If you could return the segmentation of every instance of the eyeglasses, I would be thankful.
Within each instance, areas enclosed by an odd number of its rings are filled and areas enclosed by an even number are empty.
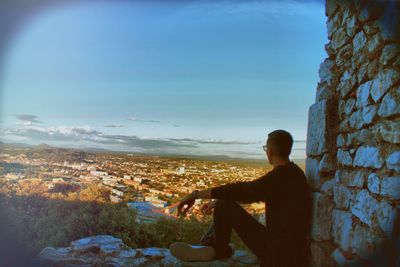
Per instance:
[[[263,145],[263,149],[266,153],[267,151],[267,146],[265,145]]]

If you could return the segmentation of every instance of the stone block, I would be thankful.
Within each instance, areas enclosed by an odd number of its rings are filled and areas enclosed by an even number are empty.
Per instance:
[[[319,72],[319,76],[321,80],[321,82],[326,82],[328,86],[332,85],[332,77],[336,76],[335,75],[334,70],[335,72],[335,68],[334,63],[331,59],[327,58],[320,64]]]
[[[331,256],[332,258],[338,266],[343,266],[348,264],[348,261],[344,256],[340,250],[341,249],[336,249],[332,254]]]
[[[385,234],[388,239],[392,239],[393,238],[392,234],[393,234],[394,225],[397,214],[397,212],[395,208],[391,206],[389,202],[382,200],[379,204],[377,211],[377,216],[378,224],[381,229]]]
[[[372,225],[372,219],[375,213],[378,206],[378,202],[368,191],[364,189],[359,192],[356,197],[355,202],[351,209],[352,214],[371,227]]]
[[[322,184],[320,189],[322,193],[328,196],[332,196],[333,194],[333,189],[336,183],[335,177],[326,181]]]
[[[347,140],[346,142],[347,135],[345,134],[339,134],[336,139],[336,143],[337,147],[341,148],[342,147],[346,146],[347,144]]]
[[[372,123],[376,117],[377,113],[377,107],[374,105],[369,105],[362,108],[362,123],[363,125],[367,125]]]
[[[368,77],[368,65],[366,64],[362,64],[359,68],[357,74],[357,79],[359,84],[361,84],[365,82],[366,82],[366,81]]]
[[[319,163],[319,164],[318,168],[320,173],[330,173],[334,171],[335,171],[336,167],[335,157],[331,154],[329,153],[324,154],[324,155]]]
[[[399,150],[390,154],[386,160],[386,166],[390,169],[395,171],[398,173],[400,173],[400,150]]]
[[[400,120],[395,120],[397,121],[384,122],[377,127],[379,127],[379,131],[381,138],[387,142],[391,143],[396,144],[400,143]]]
[[[371,173],[368,177],[368,188],[371,193],[378,194],[380,193],[380,180],[377,174],[373,173]]]
[[[363,114],[361,109],[359,110],[357,110],[351,114],[349,122],[350,123],[350,127],[354,129],[361,129],[363,125]]]
[[[384,45],[384,43],[379,33],[373,35],[367,43],[367,48],[368,56],[370,59],[376,57]]]
[[[352,81],[353,75],[352,77],[349,71],[345,71],[340,79],[340,81],[337,87],[337,91],[341,93],[340,94],[342,98],[346,98],[350,93],[353,89],[353,85],[354,85]]]
[[[393,86],[399,82],[400,77],[400,73],[397,71],[393,69],[390,69],[379,72],[376,78],[372,81],[371,88],[371,92],[370,92],[372,99],[376,102],[378,102],[387,91]]]
[[[350,187],[362,188],[364,185],[366,179],[367,171],[362,170],[358,171],[346,170],[338,170],[335,175],[336,181]]]
[[[313,190],[318,190],[321,184],[321,177],[319,173],[319,163],[318,159],[307,157],[306,160],[306,167],[305,172],[307,179],[308,183]]]
[[[347,251],[350,249],[350,245],[352,229],[352,216],[350,212],[343,211],[335,209],[334,208],[332,215],[333,220],[332,229],[332,233],[333,239],[339,246],[343,251]]]
[[[336,0],[328,0],[326,1],[325,2],[325,14],[327,17],[331,17],[334,14],[338,7],[338,1]]]
[[[347,115],[354,111],[356,106],[356,100],[352,98],[349,98],[345,103],[345,108],[344,110],[346,115]]]
[[[334,186],[333,191],[334,201],[337,208],[342,209],[349,209],[350,205],[352,202],[354,198],[354,195],[352,191],[346,187],[340,184],[338,184]]]
[[[311,233],[313,239],[317,241],[323,241],[331,239],[332,217],[333,204],[331,200],[327,197],[319,193],[314,193],[313,200],[313,204],[312,225],[313,225]]]
[[[332,245],[326,242],[317,242],[313,241],[310,248],[311,250],[311,265],[309,266],[318,267],[334,267],[334,263],[330,255],[331,254],[333,249]]]
[[[393,200],[399,200],[400,198],[400,176],[394,176],[390,177],[386,177],[382,178],[381,182],[380,193],[381,195]]]
[[[344,28],[339,28],[337,31],[332,34],[332,38],[331,43],[332,48],[337,51],[338,49],[350,41],[350,38],[348,37]]]
[[[353,50],[354,54],[356,53],[364,47],[367,41],[367,39],[363,31],[359,31],[355,36],[353,40]]]
[[[395,57],[399,57],[400,55],[400,46],[397,44],[388,44],[384,46],[382,50],[380,61],[383,65],[388,65],[392,63],[394,61]]]
[[[350,60],[353,54],[353,50],[351,44],[349,43],[340,48],[336,54],[336,57],[335,62],[339,70],[341,70],[345,69],[344,66],[346,66]],[[351,76],[349,80],[352,78]]]
[[[368,105],[370,103],[369,99],[371,86],[372,83],[371,80],[360,85],[357,89],[356,93],[357,97],[357,101],[356,103],[358,108]]]
[[[341,150],[343,149],[338,149],[337,154],[337,162],[342,165],[345,166],[351,166],[353,161],[353,160],[349,152],[350,151]]]
[[[381,104],[380,104],[378,112],[378,115],[382,117],[387,117],[400,114],[400,93],[392,93],[388,92],[384,97]],[[398,90],[400,91],[400,87]]]
[[[357,149],[356,155],[354,159],[353,165],[356,167],[367,167],[379,169],[383,166],[383,161],[379,148],[366,146],[362,146]]]
[[[326,99],[330,99],[330,98],[334,97],[335,93],[333,87],[328,85],[326,82],[319,82],[317,88],[316,99],[315,97],[316,102]]]
[[[363,259],[367,259],[371,258],[371,255],[375,248],[375,237],[371,231],[365,227],[362,226],[358,224],[355,227],[351,243],[352,251],[358,255]]]
[[[335,131],[332,130],[337,120],[336,103],[334,100],[322,100],[312,105],[309,110],[308,121],[307,137],[307,141],[306,150],[307,156],[318,156],[323,154],[332,150],[336,135]]]
[[[346,31],[347,35],[351,37],[353,37],[355,33],[357,25],[357,20],[356,16],[353,15],[348,18],[346,24],[345,23]]]

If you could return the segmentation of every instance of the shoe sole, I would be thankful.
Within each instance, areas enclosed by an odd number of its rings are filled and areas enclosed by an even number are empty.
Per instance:
[[[172,255],[180,260],[185,261],[210,261],[215,259],[215,251],[213,247],[207,246],[195,246],[182,242],[176,242],[172,244],[171,244],[169,248]]]

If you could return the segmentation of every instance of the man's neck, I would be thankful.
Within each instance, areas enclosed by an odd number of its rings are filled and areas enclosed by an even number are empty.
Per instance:
[[[280,166],[286,165],[290,163],[290,162],[289,158],[285,158],[287,159],[276,159],[273,165],[275,167],[273,168]]]

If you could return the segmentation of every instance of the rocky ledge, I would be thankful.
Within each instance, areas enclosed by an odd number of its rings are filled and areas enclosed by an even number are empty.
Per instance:
[[[37,255],[37,261],[39,266],[87,267],[91,266],[102,267],[149,266],[215,266],[219,267],[232,266],[259,266],[256,258],[245,251],[237,250],[231,258],[226,260],[218,260],[207,262],[185,262],[173,257],[168,249],[155,247],[147,248],[141,248],[133,249],[123,244],[122,240],[108,235],[99,235],[81,239],[71,242],[70,246],[61,248],[46,247]]]

